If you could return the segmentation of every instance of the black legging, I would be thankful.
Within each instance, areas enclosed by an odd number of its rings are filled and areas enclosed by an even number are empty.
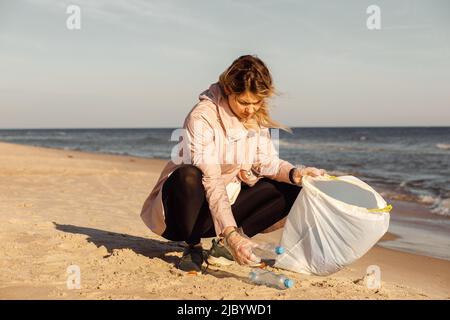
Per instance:
[[[216,235],[208,203],[205,196],[205,191],[202,181],[202,173],[200,169],[192,165],[183,165],[175,170],[164,183],[162,190],[162,196],[165,214],[166,229],[162,235],[164,238],[175,241],[185,241],[189,244],[198,244],[201,238],[213,237]],[[233,215],[238,226],[242,227],[245,234],[250,237],[254,236],[284,218],[289,212],[302,187],[286,183],[279,182],[266,178],[261,178],[252,188],[242,182],[242,188],[235,202],[231,207]]]

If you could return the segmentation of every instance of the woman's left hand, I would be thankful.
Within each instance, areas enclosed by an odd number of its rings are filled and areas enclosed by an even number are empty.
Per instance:
[[[327,174],[326,170],[313,167],[306,167],[302,168],[296,168],[296,170],[294,170],[293,176],[293,180],[294,180],[296,184],[300,184],[303,176],[310,176],[314,177],[326,175]]]
[[[243,170],[243,169],[239,171],[238,175],[239,179],[248,185],[253,186],[258,180],[258,178],[254,175],[252,170]]]

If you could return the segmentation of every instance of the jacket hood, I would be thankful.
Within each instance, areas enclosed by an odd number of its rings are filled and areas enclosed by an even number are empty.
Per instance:
[[[211,84],[209,88],[201,93],[199,96],[199,101],[205,100],[209,100],[211,101],[218,106],[219,106],[222,100],[226,102],[226,97],[219,85],[218,83],[213,83],[215,84]]]

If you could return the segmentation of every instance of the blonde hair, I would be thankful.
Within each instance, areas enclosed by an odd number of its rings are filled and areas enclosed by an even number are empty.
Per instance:
[[[272,128],[278,128],[292,133],[291,129],[272,119],[269,113],[269,106],[266,99],[272,97],[275,93],[275,89],[273,85],[272,77],[266,65],[255,55],[245,55],[236,59],[219,77],[219,84],[223,92],[227,95],[234,94],[239,95],[245,93],[250,93],[262,99],[262,104],[258,111],[256,111],[252,119],[243,123],[246,128],[259,130],[261,126]]]

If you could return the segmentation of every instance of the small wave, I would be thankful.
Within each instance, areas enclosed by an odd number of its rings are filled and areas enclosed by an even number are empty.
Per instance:
[[[431,212],[442,216],[450,216],[450,199],[445,199],[437,198],[435,202],[431,207]]]
[[[421,195],[419,196],[410,194],[398,193],[394,191],[388,190],[381,190],[380,194],[382,197],[387,199],[404,201],[420,203],[421,204],[427,206],[431,213],[442,216],[446,216],[450,217],[450,199],[446,198],[443,199],[439,197],[434,197],[430,195]]]
[[[419,197],[419,202],[430,205],[432,205],[438,200],[432,196],[428,195],[422,195],[420,196]]]
[[[450,144],[438,143],[440,144],[436,144],[436,146],[438,149],[445,150],[450,150]]]
[[[381,196],[384,198],[392,200],[406,201],[411,202],[420,202],[418,198],[416,196],[408,194],[400,193],[390,190],[384,190],[379,188],[375,188],[376,190],[378,189]]]

